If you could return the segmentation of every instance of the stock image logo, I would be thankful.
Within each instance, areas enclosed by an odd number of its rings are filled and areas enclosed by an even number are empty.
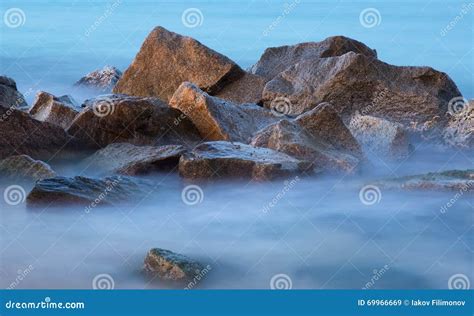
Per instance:
[[[273,290],[289,290],[293,288],[292,279],[286,274],[276,274],[271,278],[270,283],[270,288]]]
[[[469,107],[469,103],[468,100],[461,96],[453,98],[449,101],[448,106],[448,113],[451,115],[455,115],[461,113]]]
[[[375,8],[367,8],[360,12],[359,19],[361,25],[366,28],[372,28],[377,26],[381,24],[382,18],[381,14],[379,10]]]
[[[196,8],[187,8],[182,14],[182,15],[181,19],[184,26],[190,28],[194,28],[198,27],[202,25],[204,21],[204,17],[202,12],[200,9]]]
[[[372,185],[367,185],[362,188],[359,192],[359,198],[361,202],[365,205],[369,205],[368,206],[380,203],[382,196],[382,194],[378,186]]]
[[[191,206],[199,204],[203,202],[204,198],[204,193],[202,189],[197,185],[188,185],[182,190],[181,197],[183,202],[187,205]]]
[[[103,98],[105,99],[101,100],[93,105],[93,111],[94,115],[101,118],[105,117],[114,113],[115,107],[115,106],[112,100],[108,98]]]
[[[26,198],[26,192],[24,188],[22,186],[18,185],[11,185],[6,188],[4,192],[4,200],[7,204],[12,206],[16,206],[25,202]]]
[[[105,274],[100,274],[96,275],[92,281],[92,288],[95,290],[111,290],[115,288],[115,282],[113,278],[110,274],[107,274],[103,273]]]
[[[286,115],[289,115],[292,111],[292,104],[289,98],[283,97],[278,97],[271,101],[270,108],[272,114],[277,117],[282,117]]]
[[[450,277],[448,281],[448,288],[451,290],[466,290],[470,289],[470,281],[467,275],[463,274],[455,274]]]
[[[4,23],[7,27],[12,28],[17,28],[23,26],[26,22],[26,15],[24,11],[22,9],[18,8],[11,8],[7,10],[6,10],[3,17]]]

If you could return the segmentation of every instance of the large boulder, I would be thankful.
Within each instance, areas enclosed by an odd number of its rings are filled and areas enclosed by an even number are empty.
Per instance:
[[[203,90],[212,94],[216,93],[227,84],[243,76],[244,72],[239,66],[229,59],[205,46],[196,40],[169,31],[161,27],[156,27],[148,36],[132,63],[114,88],[114,92],[137,96],[148,96],[157,97],[167,102],[182,82],[191,81]]]
[[[173,281],[183,283],[190,282],[202,273],[205,268],[198,262],[186,256],[172,252],[168,250],[157,248],[152,248],[147,254],[144,261],[144,271],[153,278],[157,278],[163,281]]]
[[[143,194],[141,186],[131,178],[120,176],[107,177],[103,179],[97,179],[78,176],[72,178],[64,177],[59,177],[44,179],[36,182],[34,187],[27,197],[27,203],[29,206],[62,205],[77,205],[93,207],[100,205],[116,205],[131,200]]]
[[[340,56],[348,52],[353,52],[376,58],[377,56],[376,51],[371,49],[364,44],[358,41],[342,36],[332,36],[320,42],[311,42],[296,44],[296,45],[267,48],[257,63],[251,68],[251,72],[270,80],[288,68],[308,59]]]
[[[460,111],[452,114],[444,131],[444,141],[449,145],[461,149],[474,149],[474,100],[470,100],[466,105],[468,105]]]
[[[275,98],[287,98],[290,105],[290,114],[299,114],[309,110],[321,102],[330,102],[335,108],[346,119],[352,115],[357,110],[367,115],[382,117],[391,121],[400,123],[413,132],[429,134],[431,130],[438,129],[446,123],[444,119],[449,100],[461,94],[454,83],[446,74],[427,67],[401,67],[389,65],[373,57],[349,52],[341,56],[335,57],[307,59],[287,69],[266,84],[263,94],[264,106],[271,107]]]
[[[252,179],[257,181],[274,179],[280,177],[296,175],[312,169],[312,164],[306,161],[302,161],[271,149],[255,147],[240,143],[234,143],[223,141],[217,141],[203,143],[195,147],[192,152],[186,154],[181,157],[179,167],[180,175],[187,179],[194,180],[200,180],[218,178],[233,178]]]
[[[365,151],[382,159],[395,160],[405,159],[409,156],[411,149],[407,133],[401,124],[391,122],[387,120],[372,116],[356,114],[352,118],[348,126],[351,132],[363,147]]]
[[[244,76],[230,83],[224,87],[216,94],[214,96],[231,101],[235,103],[241,104],[246,103],[260,103],[262,100],[262,93],[264,88],[267,81],[266,79],[260,76],[248,73],[247,72]]]
[[[199,134],[192,123],[181,111],[171,108],[164,102],[156,98],[144,98],[122,95],[105,95],[85,102],[86,107],[75,119],[67,130],[69,134],[73,135],[77,138],[98,148],[104,147],[112,143],[121,143],[125,142],[139,145],[190,144],[200,139]]]
[[[75,86],[80,86],[97,89],[104,93],[110,93],[117,83],[122,76],[122,72],[116,68],[112,66],[105,66],[104,68],[94,71],[86,75],[76,82]]]
[[[23,109],[28,107],[24,97],[17,89],[16,83],[13,79],[6,76],[0,76],[0,107],[14,109]]]
[[[36,159],[48,160],[77,147],[78,143],[61,128],[55,125],[33,119],[28,113],[13,109],[8,109],[0,107],[0,159],[11,156],[24,154]]]
[[[102,173],[116,173],[126,175],[140,175],[150,173],[156,171],[170,170],[178,166],[179,160],[182,154],[186,152],[185,147],[178,145],[152,146],[137,146],[126,143],[114,143],[98,151],[84,161],[84,165],[86,165],[88,170],[93,170]]]
[[[248,142],[255,132],[276,120],[276,118],[270,111],[255,104],[238,104],[212,96],[204,92],[195,85],[186,81],[177,89],[170,102],[170,106],[179,110],[187,115],[198,129],[201,136],[207,140],[222,140],[242,142]]]
[[[58,97],[46,92],[41,91],[37,93],[34,103],[29,112],[32,117],[40,121],[52,123],[65,129],[70,125],[81,109],[70,96],[66,95]]]
[[[17,179],[21,180],[34,181],[57,176],[56,174],[49,165],[42,161],[35,160],[29,156],[25,155],[18,155],[16,156],[12,156],[2,160],[0,160],[0,176],[3,178]]]

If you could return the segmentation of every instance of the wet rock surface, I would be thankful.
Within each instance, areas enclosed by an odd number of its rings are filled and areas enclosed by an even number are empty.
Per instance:
[[[0,177],[5,178],[32,181],[55,177],[57,175],[48,164],[42,161],[36,160],[26,155],[19,155],[17,156],[12,156],[2,160],[0,160]]]
[[[110,93],[117,83],[122,76],[122,72],[116,68],[112,66],[106,66],[103,68],[89,73],[76,82],[75,86],[80,86],[97,89],[104,93]]]
[[[50,123],[61,127],[66,130],[81,110],[81,109],[71,97],[66,95],[58,97],[46,92],[40,91],[37,94],[33,105],[29,111],[30,115],[37,120]]]
[[[17,86],[15,81],[11,78],[6,76],[0,76],[0,107],[6,108],[17,109],[24,109],[28,107],[28,105],[25,100],[24,96],[17,90]]]
[[[206,179],[231,178],[252,179],[258,181],[269,180],[281,177],[301,174],[306,171],[310,173],[313,165],[309,162],[299,160],[271,149],[256,147],[240,143],[234,143],[221,141],[203,143],[197,146],[189,153],[182,156],[180,160],[179,169],[180,175],[187,179]]]

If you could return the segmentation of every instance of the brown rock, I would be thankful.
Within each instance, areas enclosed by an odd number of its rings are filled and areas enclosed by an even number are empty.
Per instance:
[[[355,40],[342,36],[333,36],[326,39],[320,42],[312,42],[302,43],[290,46],[286,46],[271,48],[267,48],[258,62],[252,67],[251,72],[266,78],[268,80],[272,79],[289,67],[293,66],[302,61],[309,59],[331,57],[340,56],[348,52],[353,52],[376,58],[377,56],[376,51],[371,49],[364,44]]]
[[[96,70],[88,74],[80,79],[75,85],[77,86],[81,86],[98,89],[104,93],[110,93],[117,83],[122,76],[122,72],[116,68],[112,66],[106,66],[102,69]]]
[[[449,145],[461,149],[474,149],[474,100],[470,100],[465,108],[460,111],[455,113],[453,112],[444,131],[444,141]]]
[[[152,96],[168,101],[182,82],[191,81],[203,90],[212,94],[218,93],[225,85],[243,76],[244,72],[241,68],[228,58],[210,49],[194,39],[171,32],[161,27],[156,27],[147,37],[135,59],[114,88],[114,92],[137,96]]]
[[[61,127],[66,130],[81,109],[77,106],[75,104],[74,100],[69,96],[54,97],[54,95],[41,91],[37,93],[35,101],[29,112],[32,117],[43,122],[48,122]]]
[[[0,176],[2,177],[18,179],[23,180],[32,180],[34,181],[47,178],[55,177],[57,174],[53,171],[49,165],[42,161],[32,159],[32,158],[26,155],[18,155],[16,156],[11,156],[7,158],[0,161]]]
[[[211,96],[201,90],[195,85],[186,81],[178,88],[170,102],[171,107],[178,109],[187,115],[198,129],[202,137],[207,140],[223,140],[244,142],[248,142],[252,135],[258,130],[275,121],[276,117],[269,111],[255,104],[243,104],[239,105],[216,97]]]
[[[234,143],[221,141],[203,143],[195,147],[191,153],[183,155],[180,160],[179,169],[181,176],[190,180],[221,178],[235,178],[252,179],[258,181],[271,179],[299,174],[310,170],[312,167],[311,163],[293,158],[285,154],[266,148],[254,147],[240,143]]]
[[[17,109],[23,109],[29,107],[25,100],[23,95],[17,90],[16,82],[11,78],[4,76],[0,76],[0,107],[6,108]]]
[[[245,103],[260,103],[262,99],[262,93],[267,80],[262,77],[248,73],[247,73],[242,77],[232,82],[227,85],[220,91],[214,96],[224,99],[240,104]]]
[[[105,95],[85,102],[86,107],[75,119],[67,131],[79,139],[100,149],[112,143],[121,143],[125,142],[137,145],[151,145],[184,144],[188,145],[200,140],[198,132],[186,116],[178,110],[170,108],[167,104],[156,98],[142,98],[123,95]]]

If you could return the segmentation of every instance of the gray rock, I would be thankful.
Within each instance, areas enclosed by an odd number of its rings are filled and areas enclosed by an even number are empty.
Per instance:
[[[446,127],[444,131],[443,137],[445,142],[449,145],[455,147],[459,149],[474,149],[474,100],[470,100],[466,108],[462,110],[458,113],[454,113],[450,118]]]
[[[257,181],[270,180],[281,177],[296,175],[308,171],[312,170],[312,164],[308,162],[299,160],[271,149],[255,147],[240,143],[234,143],[223,141],[217,141],[203,143],[195,147],[192,152],[186,154],[181,157],[179,167],[180,175],[185,178],[192,180],[220,178],[233,178],[252,179]]]
[[[209,95],[201,90],[195,85],[186,81],[177,89],[170,102],[170,106],[179,110],[186,114],[198,129],[201,136],[207,140],[223,140],[243,142],[248,142],[254,133],[277,119],[271,112],[255,104],[244,104],[240,105],[215,97]]]
[[[43,122],[48,122],[61,127],[67,129],[81,109],[70,96],[66,95],[59,97],[55,97],[54,95],[41,91],[37,93],[34,103],[29,112],[32,117]]]
[[[114,143],[98,151],[90,157],[86,159],[83,163],[90,170],[94,170],[107,173],[116,173],[126,175],[142,175],[157,171],[170,170],[178,166],[181,155],[186,152],[185,147],[178,145],[152,146],[137,146],[126,143]]]
[[[104,68],[94,71],[81,78],[75,85],[80,86],[97,89],[104,93],[110,93],[117,83],[122,76],[122,72],[116,68],[112,66],[105,66]]]
[[[12,156],[2,160],[0,160],[0,176],[3,178],[17,179],[21,180],[34,181],[43,179],[47,178],[51,178],[56,176],[56,174],[49,165],[42,161],[32,159],[32,158],[26,155],[18,155],[16,156]]]
[[[16,83],[13,79],[6,76],[0,76],[0,107],[11,109],[24,109],[28,107],[24,97],[17,89]]]
[[[257,63],[251,68],[251,72],[266,78],[269,81],[288,68],[308,59],[321,58],[340,56],[348,52],[353,52],[376,58],[377,56],[376,51],[371,49],[364,44],[355,40],[342,36],[332,36],[320,42],[311,42],[296,44],[296,45],[267,48]]]
[[[187,81],[192,82],[205,91],[212,94],[217,93],[227,84],[243,76],[244,72],[239,66],[226,57],[214,51],[195,40],[169,31],[161,27],[156,27],[147,37],[135,59],[114,88],[114,92],[137,96],[148,96],[157,97],[167,102],[181,83]]]
[[[200,263],[185,256],[180,254],[174,253],[168,250],[158,248],[154,248],[149,251],[144,261],[144,271],[152,277],[167,281],[174,281],[182,283],[192,281],[196,276],[200,275],[204,268]]]

